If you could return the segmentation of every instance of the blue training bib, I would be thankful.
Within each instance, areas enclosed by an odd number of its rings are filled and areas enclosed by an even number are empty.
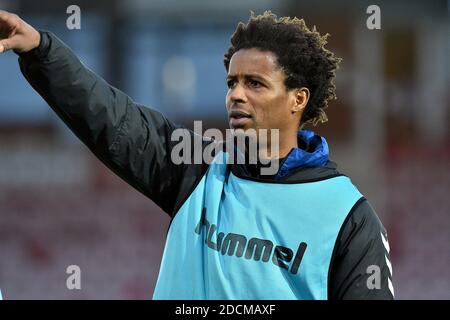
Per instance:
[[[254,181],[240,178],[231,173],[226,163],[227,153],[222,153],[217,156],[200,182],[172,220],[168,233],[159,275],[153,299],[327,299],[328,289],[328,274],[332,254],[338,234],[345,219],[353,206],[362,196],[347,176],[339,176],[314,182],[292,183]]]

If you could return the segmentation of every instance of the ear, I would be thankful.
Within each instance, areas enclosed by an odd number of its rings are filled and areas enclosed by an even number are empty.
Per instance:
[[[305,87],[301,87],[303,88],[296,89],[294,90],[295,100],[295,101],[291,109],[291,112],[294,113],[301,111],[305,108],[309,100],[310,94],[309,89]]]

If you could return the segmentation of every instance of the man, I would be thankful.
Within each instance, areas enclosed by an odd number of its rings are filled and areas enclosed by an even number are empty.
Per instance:
[[[393,299],[392,276],[386,232],[373,209],[348,178],[337,171],[335,163],[329,160],[326,140],[310,131],[301,129],[306,123],[326,122],[325,106],[335,95],[334,78],[339,59],[324,47],[326,40],[314,29],[309,31],[303,20],[277,17],[268,11],[259,16],[252,15],[247,24],[240,23],[231,39],[231,45],[224,59],[229,89],[226,98],[230,127],[244,132],[279,129],[279,152],[269,156],[281,166],[274,175],[263,175],[261,162],[238,164],[229,163],[228,152],[219,152],[212,163],[191,164],[187,162],[175,164],[171,156],[177,142],[172,140],[172,133],[179,128],[158,112],[135,103],[125,94],[107,83],[83,65],[69,48],[50,32],[37,31],[13,14],[0,12],[0,22],[3,38],[0,42],[0,51],[13,50],[18,54],[21,71],[33,87],[59,116],[105,165],[161,207],[172,218],[154,296],[155,299]],[[222,142],[200,137],[202,148]]]

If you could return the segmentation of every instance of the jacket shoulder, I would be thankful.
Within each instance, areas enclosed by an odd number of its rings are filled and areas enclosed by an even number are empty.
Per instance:
[[[363,197],[356,202],[343,224],[337,238],[330,265],[328,287],[328,295],[329,299],[393,299],[394,295],[392,281],[392,269],[389,252],[390,250],[387,238],[387,232],[375,211],[367,199]]]

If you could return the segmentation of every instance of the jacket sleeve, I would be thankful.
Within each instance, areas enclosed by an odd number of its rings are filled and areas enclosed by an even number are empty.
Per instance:
[[[392,268],[390,260],[388,239],[386,231],[371,205],[365,198],[361,198],[352,209],[342,227],[335,245],[330,268],[328,287],[328,299],[333,300],[370,300],[374,299],[383,300],[394,300],[394,289],[392,283]]]
[[[84,144],[109,168],[128,183],[150,198],[167,213],[172,216],[191,190],[206,170],[205,165],[174,164],[171,160],[171,150],[181,141],[171,141],[171,133],[179,127],[164,117],[161,113],[137,104],[128,96],[108,83],[85,66],[68,47],[51,32],[41,31],[41,43],[38,47],[26,53],[19,54],[19,61],[21,72],[34,89],[38,92],[54,111]],[[193,131],[187,130],[190,136],[194,136]],[[203,145],[211,142],[202,140]]]

